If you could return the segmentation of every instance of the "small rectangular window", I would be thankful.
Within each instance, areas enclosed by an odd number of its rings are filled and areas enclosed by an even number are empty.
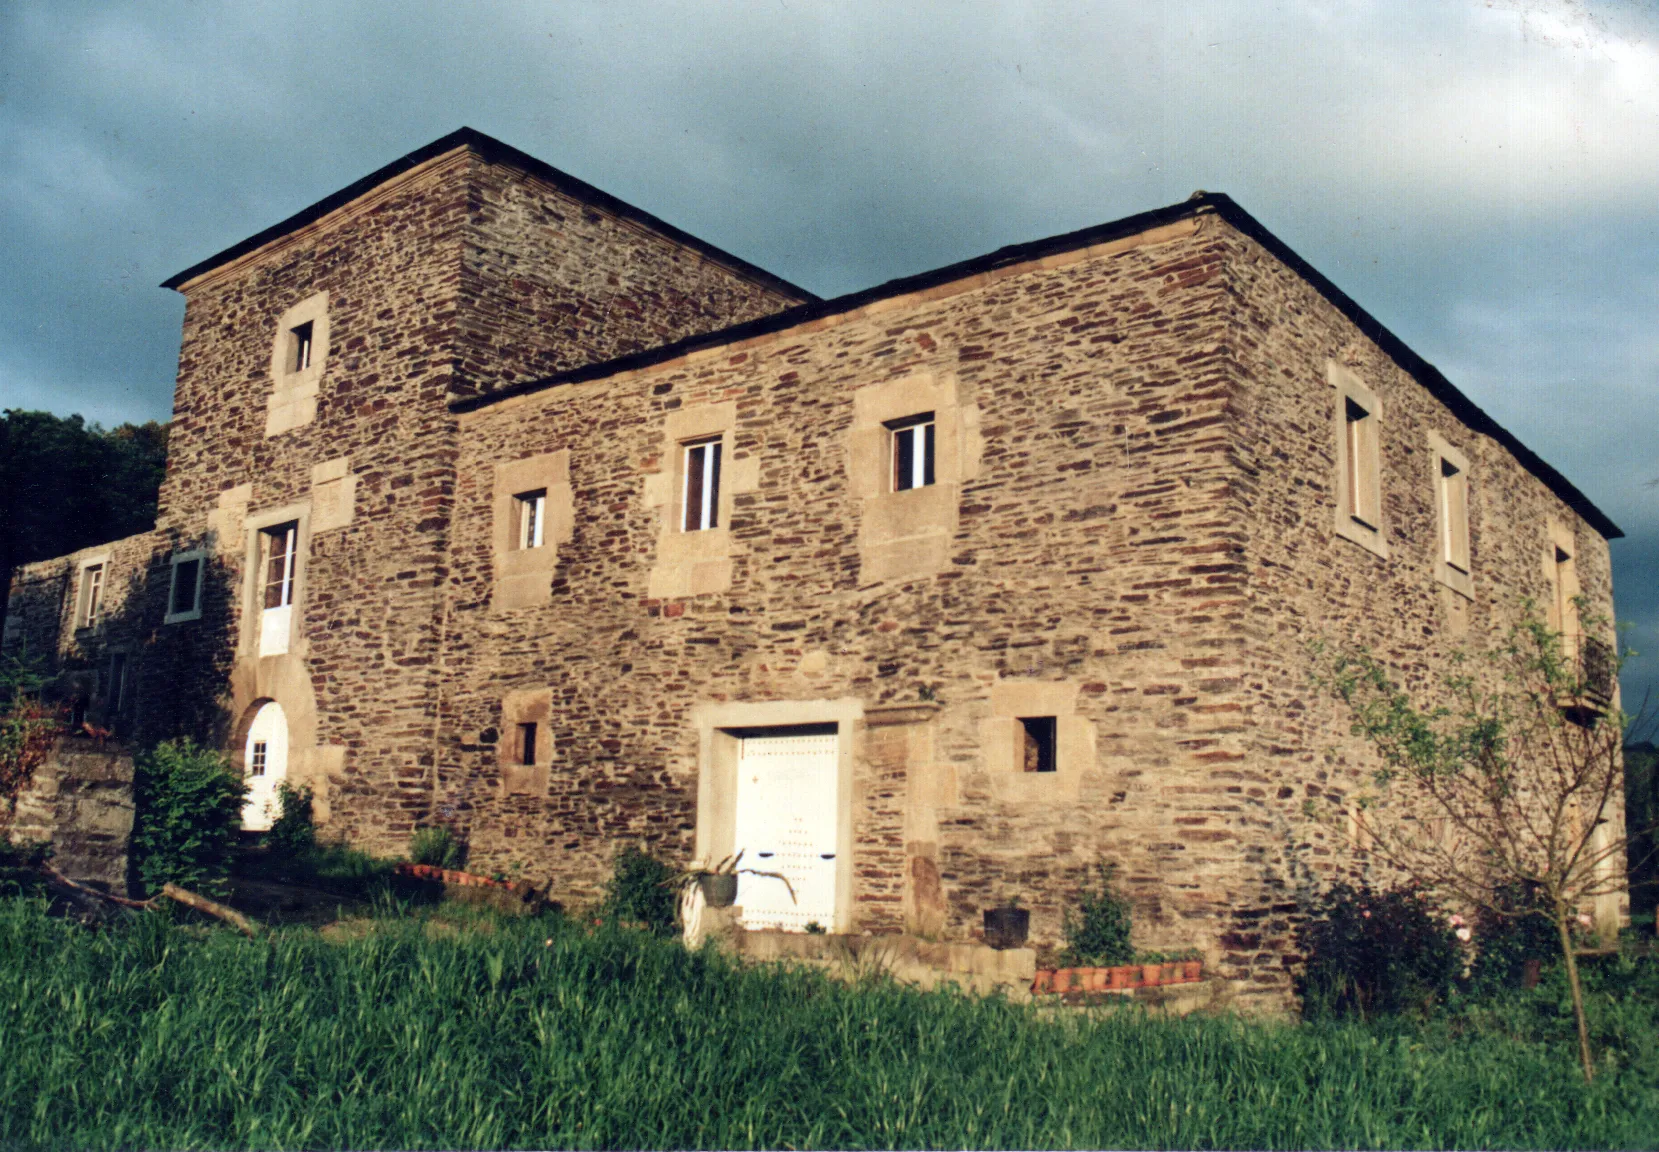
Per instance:
[[[1057,767],[1056,754],[1057,722],[1055,716],[1041,717],[1026,717],[1018,718],[1023,730],[1023,772],[1055,772]]]
[[[1468,509],[1468,483],[1466,473],[1443,456],[1440,460],[1440,504],[1442,561],[1457,571],[1466,574],[1470,571],[1470,555]]]
[[[529,492],[521,493],[514,497],[516,520],[515,547],[521,550],[543,547],[546,498],[546,488]]]
[[[891,435],[892,491],[902,491],[933,485],[935,481],[935,427],[934,414],[930,412],[886,423]]]
[[[129,684],[128,655],[124,653],[116,653],[111,656],[107,705],[110,714],[116,717],[125,713],[129,700],[130,693]]]
[[[1576,644],[1581,631],[1577,599],[1580,593],[1574,560],[1571,554],[1558,544],[1553,549],[1553,575],[1551,623],[1562,637],[1564,654],[1572,658],[1577,658]]]
[[[204,558],[202,552],[191,552],[174,555],[172,562],[172,569],[167,610],[164,623],[177,623],[200,618],[200,609]]]
[[[266,610],[288,607],[293,601],[298,526],[297,522],[289,522],[262,530],[261,540],[264,578],[262,604]]]
[[[88,565],[81,570],[81,575],[77,611],[77,628],[92,628],[99,622],[101,611],[105,572],[105,566],[100,563]]]
[[[1344,397],[1345,409],[1348,509],[1349,518],[1366,528],[1375,530],[1381,522],[1377,421],[1375,415],[1350,397]]]
[[[249,777],[262,777],[266,774],[267,760],[267,741],[256,741],[252,745],[248,771]]]
[[[526,766],[534,766],[537,761],[537,723],[533,722],[519,723],[519,764]]]
[[[719,490],[721,469],[722,440],[717,439],[685,445],[684,457],[683,521],[683,531],[709,530],[718,527]]]
[[[303,372],[311,366],[313,350],[313,322],[308,321],[290,329],[290,343],[289,372]]]

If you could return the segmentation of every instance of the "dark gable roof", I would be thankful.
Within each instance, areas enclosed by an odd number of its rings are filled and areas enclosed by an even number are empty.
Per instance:
[[[1441,373],[1225,194],[1199,192],[1187,201],[1074,232],[996,250],[988,254],[828,300],[816,300],[773,315],[634,354],[457,400],[450,405],[456,413],[475,410],[507,397],[600,378],[670,360],[696,350],[728,344],[854,310],[878,300],[920,291],[1002,267],[1108,242],[1211,211],[1254,240],[1313,287],[1472,430],[1493,438],[1607,540],[1619,538],[1625,534],[1568,480],[1472,402]]]
[[[166,279],[160,287],[174,289],[207,271],[233,260],[318,219],[406,171],[457,148],[467,146],[490,163],[507,163],[551,184],[575,198],[618,217],[635,222],[770,289],[808,301],[818,301],[817,296],[633,206],[538,159],[478,131],[464,127],[410,153],[274,225]]]

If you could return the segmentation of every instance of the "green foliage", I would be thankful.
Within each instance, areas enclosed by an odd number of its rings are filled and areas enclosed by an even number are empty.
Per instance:
[[[167,881],[204,894],[225,894],[246,792],[245,784],[222,753],[185,739],[163,742],[141,753],[135,761],[135,823],[132,846],[137,874],[145,890],[154,894]]]
[[[67,729],[62,709],[42,702],[39,694],[45,680],[40,662],[26,652],[0,654],[0,804],[8,810],[14,808],[19,794],[26,787],[34,772],[48,757],[54,743]]]
[[[1097,888],[1085,888],[1079,893],[1076,911],[1065,909],[1062,919],[1062,932],[1068,945],[1062,955],[1066,966],[1117,966],[1133,963],[1134,951],[1131,945],[1132,909],[1129,901],[1115,891],[1115,865],[1098,862],[1096,866]]]
[[[64,418],[44,412],[8,409],[0,417],[0,577],[8,581],[12,567],[147,530],[154,525],[159,487],[165,472],[167,429],[161,424],[123,425],[108,432],[76,415]]]
[[[315,826],[313,814],[313,791],[308,785],[297,789],[284,780],[277,784],[277,796],[280,812],[263,839],[267,847],[278,855],[295,856],[315,845]]]
[[[410,862],[447,869],[459,870],[465,865],[466,845],[444,826],[417,828],[411,839],[409,850]]]
[[[1572,1025],[1557,976],[1535,993],[1426,1022],[1282,1024],[1203,1016],[1161,1018],[1134,1011],[1067,1014],[879,982],[842,986],[816,973],[746,965],[637,934],[526,919],[435,937],[420,920],[382,922],[353,940],[285,930],[250,939],[135,915],[92,933],[47,917],[38,903],[0,902],[0,1148],[767,1147],[1155,1148],[1650,1147],[1659,1128],[1659,989],[1651,960],[1587,975],[1604,1074],[1587,1087],[1558,1049]]]
[[[1489,906],[1477,909],[1474,936],[1477,952],[1471,975],[1477,986],[1489,990],[1518,984],[1526,960],[1538,960],[1541,964],[1560,960],[1559,934],[1546,903],[1535,886],[1515,883],[1501,886]]]
[[[1338,884],[1325,895],[1297,931],[1297,946],[1308,959],[1298,988],[1306,1017],[1368,1017],[1426,1011],[1450,992],[1462,968],[1463,956],[1449,918],[1418,889],[1404,888],[1381,892]]]
[[[681,874],[672,867],[630,844],[624,847],[616,856],[613,873],[601,909],[602,915],[611,920],[641,926],[655,935],[670,936],[676,933],[678,926],[678,897]]]

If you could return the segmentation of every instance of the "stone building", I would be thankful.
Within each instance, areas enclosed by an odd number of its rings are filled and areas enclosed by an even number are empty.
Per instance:
[[[744,850],[795,876],[799,904],[747,876],[740,901],[752,923],[970,939],[985,907],[1018,896],[1044,942],[1097,860],[1114,862],[1136,901],[1138,944],[1200,947],[1245,996],[1279,997],[1297,900],[1357,861],[1300,813],[1369,763],[1336,707],[1309,687],[1312,636],[1366,644],[1418,684],[1444,670],[1453,649],[1495,634],[1527,595],[1551,604],[1580,590],[1610,619],[1609,540],[1621,534],[1582,494],[1227,197],[1215,194],[824,301],[490,138],[462,129],[168,280],[187,300],[167,476],[154,532],[20,571],[6,641],[57,652],[72,695],[139,740],[186,730],[211,733],[250,775],[252,826],[276,778],[311,784],[326,834],[392,853],[423,823],[456,827],[485,869],[516,866],[566,900],[594,897],[624,842],[682,862]]]

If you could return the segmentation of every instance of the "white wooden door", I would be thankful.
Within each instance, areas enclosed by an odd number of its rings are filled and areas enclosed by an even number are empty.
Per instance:
[[[794,890],[794,902],[785,884],[773,878],[740,874],[737,898],[745,928],[778,928],[801,931],[814,922],[828,931],[834,930],[839,819],[837,798],[838,737],[832,733],[823,735],[758,736],[742,738],[739,752],[734,849],[744,850],[741,866],[785,875]]]
[[[273,701],[262,706],[250,726],[244,750],[244,773],[249,789],[243,811],[243,827],[257,832],[269,830],[279,810],[276,788],[285,778],[288,747],[288,728],[285,715],[279,705]]]

